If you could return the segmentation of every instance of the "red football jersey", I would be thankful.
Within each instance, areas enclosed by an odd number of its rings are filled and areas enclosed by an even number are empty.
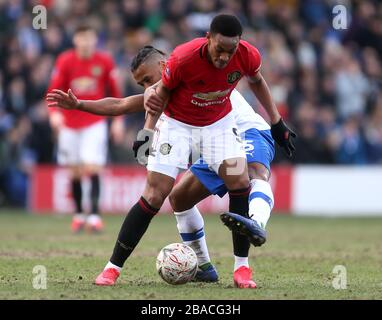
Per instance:
[[[162,80],[165,87],[171,90],[171,96],[167,107],[164,112],[168,116],[184,123],[196,126],[204,126],[212,124],[227,115],[232,109],[231,103],[229,98],[232,91],[243,76],[255,76],[259,70],[261,63],[261,56],[257,49],[245,41],[241,40],[237,50],[226,67],[220,70],[207,60],[207,38],[198,38],[176,47],[168,60],[165,68],[162,74]]]
[[[88,59],[81,59],[73,49],[61,53],[56,62],[53,72],[48,92],[54,89],[59,89],[66,92],[70,87],[78,99],[89,100],[93,100],[105,98],[106,96],[121,97],[121,93],[118,87],[114,70],[114,63],[112,59],[109,55],[97,51]],[[69,110],[57,108],[49,108],[50,112],[61,112],[64,116],[66,126],[72,128],[80,128],[88,126],[105,118],[104,116],[100,116],[77,110]]]

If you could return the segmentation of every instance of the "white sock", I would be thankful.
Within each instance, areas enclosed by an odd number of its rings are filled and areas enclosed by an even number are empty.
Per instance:
[[[235,259],[234,270],[235,271],[242,266],[249,267],[248,258],[249,257],[242,257],[234,256]]]
[[[105,270],[111,268],[115,269],[119,272],[121,272],[122,268],[115,265],[109,261],[106,265],[104,269]]]
[[[87,219],[87,223],[91,224],[89,225],[94,225],[100,222],[101,221],[101,217],[97,214],[90,214]]]
[[[177,222],[177,227],[184,244],[189,245],[195,252],[197,256],[198,260],[198,265],[200,266],[211,261],[210,260],[206,240],[204,233],[204,221],[202,216],[196,206],[195,206],[190,209],[185,211],[179,212],[174,212]]]
[[[251,191],[249,197],[249,216],[254,220],[264,229],[270,217],[271,211],[273,209],[274,201],[273,193],[270,184],[266,181],[258,179],[252,179],[251,182]]]

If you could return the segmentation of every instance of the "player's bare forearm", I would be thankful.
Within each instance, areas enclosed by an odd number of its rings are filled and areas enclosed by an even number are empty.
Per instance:
[[[250,87],[256,97],[265,109],[269,116],[272,124],[277,123],[281,117],[276,106],[273,101],[271,95],[269,88],[265,80],[260,73],[255,77],[251,78],[249,82]]]
[[[144,129],[147,129],[154,130],[156,124],[161,114],[153,115],[148,113],[146,119],[144,126]]]
[[[143,102],[143,94],[131,96],[124,98],[112,98],[110,97],[102,99],[96,100],[79,100],[79,105],[78,103],[77,109],[83,111],[99,115],[110,116],[117,116],[137,112],[144,111]]]
[[[145,96],[144,101],[145,108],[148,112],[146,118],[144,129],[149,129],[153,130],[158,120],[166,105],[167,100],[170,96],[170,92],[163,84],[161,80],[157,84],[147,89],[146,90],[144,96]],[[153,114],[148,111],[156,108],[161,108],[160,112]]]
[[[148,157],[152,152],[152,146],[154,135],[154,130],[157,122],[159,118],[165,107],[167,100],[170,95],[169,90],[163,86],[161,80],[158,83],[152,86],[147,88],[144,93],[144,107],[146,111],[146,120],[143,129],[138,132],[137,138],[133,145],[134,155],[138,162],[144,165],[148,164]],[[159,110],[153,114],[152,110],[156,110],[154,109]]]
[[[70,89],[66,92],[58,89],[54,89],[48,93],[46,99],[49,107],[56,107],[69,110],[75,109],[99,115],[108,116],[116,116],[135,112],[144,111],[143,101],[143,95],[136,95],[123,98],[114,98],[110,97],[97,100],[79,100]]]

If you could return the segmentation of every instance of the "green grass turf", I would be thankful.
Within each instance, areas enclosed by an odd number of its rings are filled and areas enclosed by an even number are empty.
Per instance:
[[[382,218],[308,218],[274,215],[268,225],[268,241],[262,248],[251,248],[250,263],[254,270],[254,278],[259,288],[254,290],[235,289],[232,280],[233,258],[230,232],[221,223],[217,215],[205,216],[207,239],[212,259],[219,271],[220,281],[214,284],[190,283],[178,286],[171,286],[162,281],[155,271],[155,258],[160,249],[167,244],[180,241],[176,228],[175,219],[169,215],[161,215],[155,218],[143,239],[127,262],[116,287],[98,287],[92,284],[96,276],[102,269],[110,256],[123,216],[109,216],[105,218],[106,224],[105,233],[98,235],[81,234],[72,236],[69,229],[70,216],[38,216],[17,212],[0,212],[0,299],[205,299],[382,299]],[[47,290],[37,290],[33,288],[32,281],[35,276],[32,272],[34,265],[44,265],[47,270]],[[335,265],[344,265],[347,270],[347,290],[335,290],[332,286],[332,281],[335,276],[332,272]]]

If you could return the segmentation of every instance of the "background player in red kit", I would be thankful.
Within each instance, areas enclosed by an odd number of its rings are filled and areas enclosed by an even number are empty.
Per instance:
[[[95,115],[76,110],[64,110],[56,108],[50,108],[50,123],[57,136],[58,142],[58,164],[71,168],[71,189],[75,204],[75,214],[72,221],[72,232],[79,232],[84,226],[88,226],[90,230],[99,231],[104,227],[99,214],[99,209],[98,205],[100,192],[100,181],[99,174],[102,167],[107,161],[107,122],[104,116]],[[99,99],[109,96],[120,97],[121,95],[115,77],[114,64],[112,58],[106,54],[96,50],[97,38],[96,32],[91,26],[83,24],[76,29],[73,39],[74,49],[63,52],[57,59],[53,72],[48,92],[54,89],[60,89],[66,91],[70,88],[79,98],[92,100]],[[82,205],[82,193],[81,178],[85,175],[90,176],[90,201],[91,205],[90,214],[87,218]],[[111,133],[114,139],[120,140],[123,132],[123,118],[114,118],[111,127]]]
[[[206,38],[198,38],[177,47],[170,57],[158,86],[150,89],[145,100],[145,109],[160,98],[168,102],[164,113],[158,121],[158,116],[148,115],[144,128],[138,135],[140,139],[133,144],[138,159],[144,159],[148,147],[152,147],[153,152],[149,155],[147,165],[148,173],[146,186],[141,198],[130,210],[123,223],[110,260],[95,281],[96,285],[114,285],[124,264],[145,232],[151,220],[156,214],[171,191],[180,169],[187,169],[190,155],[194,161],[201,156],[203,160],[223,181],[229,191],[230,202],[229,206],[230,214],[229,219],[237,223],[241,229],[232,228],[232,232],[235,256],[247,258],[250,244],[261,245],[265,240],[265,231],[253,220],[248,217],[248,197],[250,189],[245,154],[241,141],[237,134],[236,124],[231,111],[230,94],[242,77],[247,75],[252,90],[267,111],[272,123],[272,134],[279,144],[289,145],[291,133],[288,127],[284,124],[271,96],[265,81],[259,72],[261,61],[260,53],[247,42],[240,40],[243,28],[237,18],[231,15],[219,15],[214,18],[211,24],[210,31]],[[251,272],[243,272],[235,278],[238,286],[251,280]],[[249,233],[240,234],[243,228]]]

